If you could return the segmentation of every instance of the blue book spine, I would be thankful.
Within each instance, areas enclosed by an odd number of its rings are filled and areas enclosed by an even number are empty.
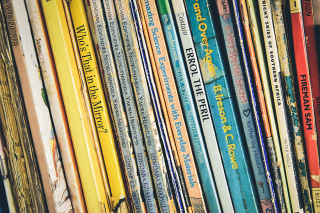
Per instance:
[[[221,212],[221,209],[213,177],[211,170],[209,160],[206,151],[205,143],[201,133],[200,124],[198,120],[190,86],[189,83],[187,71],[184,64],[181,48],[178,42],[178,37],[171,10],[168,0],[157,0],[161,23],[162,23],[168,47],[174,73],[184,112],[194,152],[196,157],[196,161],[199,171],[201,183],[208,210],[210,212]]]
[[[240,53],[238,47],[238,43],[236,40],[236,33],[233,27],[234,25],[233,19],[228,1],[216,0],[222,28],[229,65],[237,99],[238,107],[246,140],[254,176],[256,187],[257,187],[261,205],[264,213],[266,209],[274,211],[271,200],[271,194],[269,189],[264,166],[261,155],[258,139],[263,140],[257,133],[250,103],[256,103],[256,100],[249,97],[248,94],[247,86],[244,75],[244,70],[240,61]],[[235,9],[235,17],[239,19],[237,7],[230,7]],[[246,68],[248,67],[246,58],[243,58]],[[241,31],[238,31],[238,35],[242,38]],[[241,50],[244,51],[243,42]],[[249,70],[245,69],[248,75]]]
[[[236,212],[259,212],[255,192],[252,186],[251,174],[249,172],[243,145],[235,112],[233,102],[230,92],[222,60],[213,22],[212,19],[208,1],[204,0],[186,0],[186,6],[198,56],[209,102],[218,140],[220,147],[230,190]]]

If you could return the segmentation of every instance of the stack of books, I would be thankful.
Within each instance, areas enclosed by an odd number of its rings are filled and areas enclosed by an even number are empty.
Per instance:
[[[0,0],[0,169],[2,180],[0,184],[0,213],[72,213],[148,213],[200,213],[204,212],[219,213],[287,213],[320,213],[320,162],[319,157],[320,133],[320,70],[318,57],[320,50],[320,10],[320,0],[97,0]]]

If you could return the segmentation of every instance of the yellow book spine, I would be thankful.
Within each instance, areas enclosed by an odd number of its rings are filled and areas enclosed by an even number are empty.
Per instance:
[[[121,168],[113,134],[108,111],[104,94],[97,62],[91,37],[83,2],[82,0],[73,0],[69,5],[78,46],[84,75],[89,95],[95,123],[104,159],[112,196],[111,198],[113,210],[117,213],[121,201],[125,206],[126,195]]]
[[[80,80],[80,74],[77,65],[68,27],[62,0],[53,0],[49,1],[45,0],[41,0],[43,10],[53,54],[61,89],[62,95],[64,102],[72,139],[81,181],[88,212],[96,213],[101,212],[109,212],[109,208],[101,170],[99,164],[97,151],[101,147],[97,147],[94,141],[92,132],[93,131],[87,118],[87,114],[85,110],[84,102],[83,86]]]

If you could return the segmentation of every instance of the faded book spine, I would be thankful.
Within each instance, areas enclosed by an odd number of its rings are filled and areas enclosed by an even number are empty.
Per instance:
[[[220,148],[231,195],[233,199],[234,207],[237,212],[258,212],[258,208],[256,200],[256,196],[252,186],[251,174],[249,172],[243,147],[243,142],[240,136],[238,122],[235,113],[234,104],[232,100],[224,66],[221,59],[221,55],[210,10],[208,6],[208,1],[204,0],[197,1],[187,0],[186,7],[188,14],[192,33],[197,52],[198,60],[199,60],[208,98],[211,108],[212,115]]]
[[[17,63],[17,68],[23,93],[24,100],[25,100],[28,117],[34,119],[29,119],[29,123],[35,147],[37,156],[41,156],[44,155],[43,162],[45,166],[39,168],[43,179],[48,176],[49,182],[43,182],[47,201],[49,203],[53,202],[54,207],[49,206],[49,211],[68,212],[73,210],[66,182],[61,160],[60,153],[52,121],[50,116],[49,107],[47,99],[46,91],[43,87],[40,70],[31,33],[30,25],[28,19],[27,13],[24,2],[12,1],[12,8],[14,12],[13,16],[16,24],[16,31],[19,36],[20,45],[12,45],[13,52]]]
[[[38,211],[47,212],[47,209],[44,192],[41,182],[41,178],[29,129],[22,98],[22,93],[20,89],[14,63],[13,61],[9,37],[7,33],[4,15],[5,14],[0,5],[1,19],[1,28],[0,39],[2,59],[4,64],[4,70],[1,70],[2,101],[1,101],[4,112],[4,116],[6,120],[1,120],[8,147],[7,151],[9,164],[9,170],[12,175],[13,185],[13,192],[19,209],[23,211]],[[7,1],[2,1],[3,5],[8,9],[6,16],[7,21],[10,32],[10,36],[15,39],[15,45],[19,44],[17,33],[15,30],[15,23],[13,17],[12,5]],[[4,97],[9,97],[6,102],[4,101]]]
[[[280,139],[281,143],[282,153],[284,157],[284,162],[288,184],[289,191],[292,210],[294,212],[303,212],[303,205],[299,197],[300,195],[298,187],[297,173],[295,167],[295,162],[293,159],[293,146],[292,139],[289,133],[289,125],[288,118],[286,112],[286,105],[281,82],[281,74],[278,51],[272,17],[270,1],[268,0],[259,0],[259,9],[261,17],[261,24],[265,41],[265,45],[267,60],[269,67],[269,76],[271,83],[276,114],[278,123],[278,128],[280,135]]]
[[[102,78],[109,94],[111,107],[115,120],[117,133],[120,140],[119,143],[125,170],[127,181],[129,185],[129,190],[134,210],[137,212],[145,212],[144,206],[146,201],[146,205],[151,205],[149,200],[143,200],[142,191],[145,188],[146,193],[144,197],[150,197],[150,193],[152,192],[152,186],[147,162],[143,151],[142,138],[138,143],[140,149],[136,149],[137,144],[134,139],[141,136],[138,123],[138,127],[131,131],[132,138],[130,138],[129,131],[130,121],[129,117],[131,112],[126,112],[123,104],[123,100],[129,100],[125,98],[122,100],[117,74],[123,70],[125,66],[124,57],[119,50],[122,44],[120,39],[119,30],[117,30],[118,35],[117,36],[118,40],[114,40],[115,37],[111,37],[113,42],[116,42],[116,47],[112,48],[115,57],[113,58],[107,33],[107,28],[109,29],[111,24],[113,32],[109,34],[115,36],[117,26],[115,24],[116,15],[113,2],[108,1],[109,7],[105,10],[108,22],[105,22],[103,16],[102,3],[96,0],[92,0],[88,6],[91,7],[90,11],[93,18],[94,27],[93,40],[96,44],[96,49],[101,59],[102,69]],[[139,181],[139,172],[144,178]],[[112,11],[111,20],[109,20],[111,9]],[[130,109],[135,107],[131,102]],[[139,136],[135,136],[138,128]],[[154,198],[151,201],[154,206]],[[133,154],[133,153],[135,153],[136,159]],[[117,66],[118,70],[116,70],[116,64]]]
[[[25,0],[32,29],[33,37],[35,44],[42,76],[47,93],[48,101],[50,106],[50,110],[57,137],[62,159],[63,159],[63,165],[67,182],[73,184],[68,184],[68,187],[71,198],[71,200],[74,211],[86,212],[85,203],[81,186],[80,179],[74,153],[69,128],[67,122],[66,116],[56,71],[48,38],[46,33],[46,29],[41,9],[40,1],[36,0]]]
[[[258,122],[256,126],[253,115],[258,119],[255,106],[256,102],[251,82],[249,70],[247,65],[247,61],[243,44],[242,33],[239,22],[239,14],[236,1],[232,1],[234,4],[230,7],[228,2],[217,0],[217,6],[220,18],[229,64],[230,69],[238,105],[240,111],[240,115],[251,162],[253,170],[254,177],[260,200],[261,207],[263,212],[274,212],[275,203],[271,203],[276,197],[271,197],[273,189],[270,185],[271,178],[267,181],[266,172],[265,162],[264,153],[264,147],[263,136],[260,134],[261,130]],[[237,31],[233,30],[234,22],[231,15],[232,9],[234,9],[235,19]],[[244,74],[249,74],[248,82],[245,78]],[[244,56],[242,61],[240,61],[240,55]],[[262,143],[261,150],[258,143]],[[238,45],[241,47],[239,51]],[[240,38],[237,41],[236,38]],[[254,105],[250,105],[251,102]],[[248,91],[250,95],[249,98]]]
[[[161,145],[154,112],[152,106],[150,95],[147,84],[137,39],[134,27],[134,23],[132,19],[129,0],[114,0],[117,13],[127,58],[127,62],[129,66],[130,74],[132,81],[135,98],[137,105],[140,120],[145,141],[150,165],[159,207],[161,212],[172,212],[172,206],[170,198],[171,196],[171,187],[168,181],[168,176],[164,160],[163,151]]]

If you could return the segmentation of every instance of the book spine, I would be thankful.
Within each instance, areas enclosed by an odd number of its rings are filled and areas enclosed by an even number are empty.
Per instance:
[[[5,201],[7,202],[10,213],[15,213],[19,211],[17,205],[16,199],[14,196],[12,178],[10,175],[9,170],[10,172],[9,164],[6,152],[8,151],[8,147],[5,140],[3,133],[2,125],[1,124],[0,137],[0,171],[1,179],[3,182],[6,197]],[[1,103],[0,106],[0,119],[4,121],[5,121],[4,113],[3,108]],[[3,60],[0,60],[0,72],[4,71],[5,69],[5,65]],[[1,89],[0,92],[2,92]],[[1,81],[4,82],[6,81]]]
[[[272,18],[270,1],[259,0],[259,9],[261,17],[261,23],[265,40],[265,46],[268,64],[269,66],[269,75],[271,83],[275,107],[277,118],[281,144],[282,152],[283,156],[285,156],[284,161],[289,190],[290,196],[291,205],[293,212],[303,212],[302,204],[299,198],[300,194],[298,188],[297,173],[296,175],[295,163],[293,160],[293,147],[292,140],[290,137],[288,120],[286,112],[285,103],[281,82],[281,73],[279,61],[279,58]]]
[[[60,156],[60,151],[57,145],[57,140],[50,115],[46,92],[43,86],[39,67],[29,24],[26,10],[24,2],[12,1],[13,14],[16,25],[16,31],[19,35],[20,39],[20,45],[16,45],[12,44],[14,56],[17,62],[17,67],[26,107],[27,113],[29,118],[33,118],[30,124],[31,131],[36,150],[36,154],[41,156],[44,152],[44,158],[45,166],[40,168],[40,170],[42,177],[47,176],[49,177],[49,183],[43,182],[44,184],[47,202],[53,202],[54,208],[50,206],[49,211],[68,212],[73,210],[67,187],[64,173]],[[69,198],[64,199],[63,195],[65,195]],[[33,91],[39,91],[36,93]]]
[[[145,212],[144,203],[141,194],[143,188],[147,188],[143,191],[150,192],[146,193],[144,197],[150,197],[150,193],[152,194],[152,186],[146,158],[143,151],[142,140],[139,141],[140,150],[135,149],[136,143],[133,143],[133,149],[132,148],[132,142],[129,134],[128,123],[130,112],[128,111],[128,121],[121,97],[120,87],[118,82],[117,73],[115,65],[120,63],[120,67],[117,66],[119,73],[125,65],[123,55],[121,58],[121,52],[116,52],[122,44],[120,39],[119,32],[117,29],[118,37],[118,41],[112,40],[113,42],[117,42],[117,47],[113,49],[115,56],[115,61],[112,55],[110,43],[107,34],[107,24],[103,17],[102,3],[96,0],[92,0],[89,5],[94,24],[95,31],[93,40],[96,44],[97,53],[103,61],[101,61],[103,71],[101,76],[104,81],[106,87],[110,98],[110,103],[115,120],[117,133],[120,140],[119,143],[125,168],[127,181],[129,185],[129,189],[134,209],[138,212]],[[109,34],[114,35],[117,27],[116,25],[116,15],[113,4],[105,11],[110,17],[109,13],[112,13],[112,20],[108,22],[108,27],[112,24],[112,28],[114,32]],[[135,130],[131,132],[133,139],[138,137]],[[141,179],[142,186],[140,184],[138,172],[142,175],[144,175],[144,179]],[[137,160],[132,156],[134,150]],[[154,198],[152,198],[152,203],[155,207]],[[149,200],[146,199],[147,205],[150,205]]]
[[[69,193],[70,191],[71,200],[74,211],[86,212],[85,203],[82,190],[77,166],[72,145],[71,138],[63,104],[61,93],[53,60],[51,50],[46,32],[46,29],[43,17],[40,8],[41,6],[39,1],[25,0],[32,29],[33,37],[35,44],[42,76],[46,90],[54,125],[63,161],[63,167],[68,169],[64,169],[67,183],[74,183],[68,185]]]
[[[259,115],[257,111],[255,97],[247,61],[239,15],[238,6],[236,1],[232,1],[231,9],[228,2],[224,2],[220,0],[216,0],[225,41],[228,59],[231,73],[241,117],[250,157],[251,163],[260,200],[261,207],[263,212],[273,212],[277,211],[276,204],[276,199],[268,166],[268,162],[264,146],[264,140],[259,121]],[[234,25],[230,9],[234,11],[235,23],[237,32],[233,28]],[[240,61],[240,54],[242,57],[243,67]],[[238,44],[236,40],[236,33],[238,34]],[[240,50],[237,48],[239,43]],[[245,74],[247,75],[247,79],[245,79]]]
[[[5,70],[2,70],[3,79],[2,80],[3,92],[6,97],[11,97],[9,101],[4,101],[2,100],[6,121],[2,120],[3,128],[5,130],[4,122],[11,127],[4,134],[7,140],[8,148],[9,171],[12,175],[13,183],[13,189],[14,195],[17,200],[17,204],[19,209],[24,211],[28,211],[32,202],[34,212],[35,211],[47,212],[47,209],[43,187],[42,187],[38,165],[30,133],[27,124],[27,119],[22,99],[22,93],[19,86],[14,63],[13,61],[11,47],[4,17],[5,14],[0,5],[1,19],[0,33],[1,37],[0,41],[1,43],[2,59],[5,65]],[[13,13],[12,6],[8,1],[3,1],[3,5],[7,7],[8,11],[6,15],[7,23],[10,24],[8,28],[17,45],[19,44],[12,13]],[[19,173],[20,171],[24,174],[21,177]],[[22,183],[27,183],[22,185],[17,186]],[[19,158],[23,156],[23,160]],[[14,169],[18,169],[15,172]]]
[[[250,88],[251,97],[255,100],[255,95],[254,91],[256,91],[258,97],[259,107],[258,109],[256,100],[255,104],[253,101],[253,109],[255,113],[255,117],[257,129],[260,135],[260,146],[264,160],[264,164],[266,169],[266,175],[270,189],[271,194],[275,211],[276,212],[280,211],[283,212],[282,209],[286,212],[286,205],[284,199],[283,193],[280,173],[277,164],[276,152],[274,147],[272,134],[270,126],[263,88],[262,87],[257,60],[249,24],[249,20],[247,8],[245,0],[239,0],[239,9],[240,13],[238,17],[241,16],[241,20],[243,24],[243,30],[246,37],[246,46],[248,50],[250,62],[250,68],[248,63],[247,59],[244,59],[247,77]],[[259,118],[261,114],[264,129],[261,128]],[[240,20],[237,21],[238,31],[242,31],[240,23]],[[243,57],[245,58],[246,55],[245,51],[245,47],[242,47]],[[253,78],[250,77],[250,69],[251,67],[253,74]],[[240,43],[244,42],[243,38],[242,34],[239,38],[241,39]],[[233,1],[235,11],[237,6],[235,1]],[[265,140],[261,137],[262,131],[265,136]],[[277,194],[275,194],[273,187],[275,187]],[[240,46],[245,46],[245,43],[244,43]],[[268,168],[270,164],[271,169]],[[256,90],[252,89],[255,87]]]
[[[126,194],[122,177],[122,172],[120,166],[118,154],[116,148],[108,111],[98,68],[98,66],[91,37],[83,2],[81,1],[71,1],[69,5],[78,46],[80,56],[85,80],[87,85],[92,110],[95,123],[97,130],[106,169],[108,178],[108,183],[110,184],[111,194],[112,208],[114,212],[118,212],[121,208],[123,212],[128,211],[126,200]],[[101,22],[104,21],[102,17],[102,12],[100,12],[98,16],[94,16],[95,18],[100,17]],[[103,58],[106,60],[108,56]],[[100,4],[100,11],[102,9]],[[111,56],[111,51],[109,53]]]
[[[313,6],[311,2],[306,0],[302,0],[302,9],[304,28],[305,35],[306,39],[305,39],[308,58],[309,70],[311,85],[313,101],[313,105],[315,118],[315,127],[318,132],[317,136],[318,148],[320,145],[320,133],[319,135],[320,129],[320,88],[319,81],[320,83],[319,72],[319,67],[317,54],[316,43],[315,31]],[[320,212],[320,206],[315,201],[320,199],[318,194],[319,190],[319,183],[313,178],[311,178],[312,196],[313,196],[315,212]],[[319,163],[315,163],[314,167],[319,169]],[[309,159],[309,166],[312,164]],[[308,157],[308,152],[307,155]],[[317,158],[312,158],[315,159]]]
[[[306,160],[304,148],[304,143],[309,144],[311,137],[305,137],[303,141],[302,130],[302,125],[300,125],[300,122],[294,84],[294,78],[290,54],[285,25],[285,18],[282,11],[284,7],[281,0],[276,0],[271,2],[272,16],[274,22],[274,26],[277,45],[280,62],[280,67],[283,79],[284,85],[286,101],[288,107],[288,112],[291,116],[288,117],[289,121],[291,117],[290,126],[289,126],[293,135],[293,140],[295,151],[296,163],[299,164],[298,170],[303,201],[304,201],[305,211],[308,212],[312,211],[312,205],[310,189],[308,181],[308,176]]]
[[[308,159],[312,193],[314,194],[313,189],[314,187],[317,192],[319,189],[319,182],[313,178],[320,175],[318,146],[316,132],[315,116],[312,102],[313,100],[313,96],[311,88],[311,82],[310,78],[306,46],[305,37],[302,14],[302,10],[301,1],[290,0],[290,7],[292,26],[294,51],[295,55],[296,73],[299,87],[301,108],[302,120],[306,149]],[[308,208],[304,208],[306,212],[312,212],[311,198],[309,198],[309,204]],[[316,204],[316,199],[314,199],[314,203]]]
[[[172,1],[173,10],[175,15],[177,26],[179,30],[179,36],[181,40],[184,56],[187,61],[188,61],[187,66],[188,74],[192,87],[193,94],[194,96],[201,125],[205,139],[208,153],[213,172],[215,179],[216,186],[218,191],[222,209],[225,212],[234,212],[234,210],[222,162],[220,152],[217,141],[212,119],[210,114],[210,110],[205,89],[195,48],[193,42],[189,24],[185,7],[183,0]]]
[[[109,212],[110,207],[107,198],[106,189],[102,175],[101,163],[98,159],[98,154],[100,148],[97,144],[97,140],[92,125],[93,125],[90,114],[86,111],[86,103],[85,98],[86,87],[84,81],[80,75],[81,67],[80,59],[76,60],[75,56],[77,56],[76,51],[73,47],[69,28],[66,15],[64,9],[69,9],[64,7],[62,0],[48,2],[43,0],[41,2],[47,26],[50,26],[48,32],[56,67],[67,116],[77,161],[80,176],[88,213],[89,212]]]
[[[157,89],[156,88],[153,76],[153,69],[156,69],[155,65],[151,66],[151,58],[148,51],[147,42],[147,38],[148,34],[147,29],[143,29],[141,17],[142,12],[138,10],[137,2],[131,0],[130,3],[134,21],[136,29],[136,32],[145,70],[146,78],[147,76],[148,86],[151,92],[151,96],[160,134],[162,143],[165,150],[166,161],[169,169],[171,179],[171,183],[174,189],[174,192],[180,211],[185,211],[185,207],[184,202],[183,195],[181,191],[181,187],[178,175],[175,167],[174,160],[172,156],[172,151],[169,140],[166,125],[164,121],[163,114],[160,106],[160,102]],[[149,48],[151,54],[153,53],[150,46]],[[150,43],[149,38],[148,41]]]
[[[117,14],[127,56],[127,60],[133,85],[133,89],[138,110],[143,134],[146,141],[146,147],[155,187],[156,191],[158,204],[160,208],[161,212],[171,212],[171,188],[168,181],[168,176],[165,165],[163,153],[161,145],[155,117],[151,102],[143,66],[142,60],[140,55],[138,43],[134,27],[134,23],[132,19],[129,0],[116,0],[115,2]]]
[[[257,212],[258,210],[255,195],[252,186],[251,176],[249,172],[242,140],[240,136],[239,129],[232,99],[230,93],[225,71],[223,65],[210,10],[208,6],[208,2],[204,0],[198,1],[187,0],[186,6],[190,22],[191,29],[199,60],[208,98],[211,108],[211,112],[213,119],[225,169],[231,195],[233,199],[235,210],[241,212]]]
[[[271,131],[271,135],[273,139],[273,145],[271,144],[272,140],[268,140],[268,148],[270,159],[275,158],[277,163],[272,163],[273,171],[277,170],[280,175],[278,179],[276,178],[277,174],[273,173],[275,180],[277,184],[277,190],[278,198],[282,213],[283,212],[291,212],[291,208],[289,196],[288,188],[284,166],[279,137],[276,121],[275,111],[273,107],[273,103],[271,91],[268,78],[267,70],[267,66],[266,53],[263,42],[261,24],[259,12],[257,2],[250,0],[246,0],[247,7],[249,19],[249,23],[254,23],[250,26],[252,34],[252,39],[257,57],[258,66],[260,73],[264,95]],[[271,150],[274,149],[276,154],[274,157]]]

